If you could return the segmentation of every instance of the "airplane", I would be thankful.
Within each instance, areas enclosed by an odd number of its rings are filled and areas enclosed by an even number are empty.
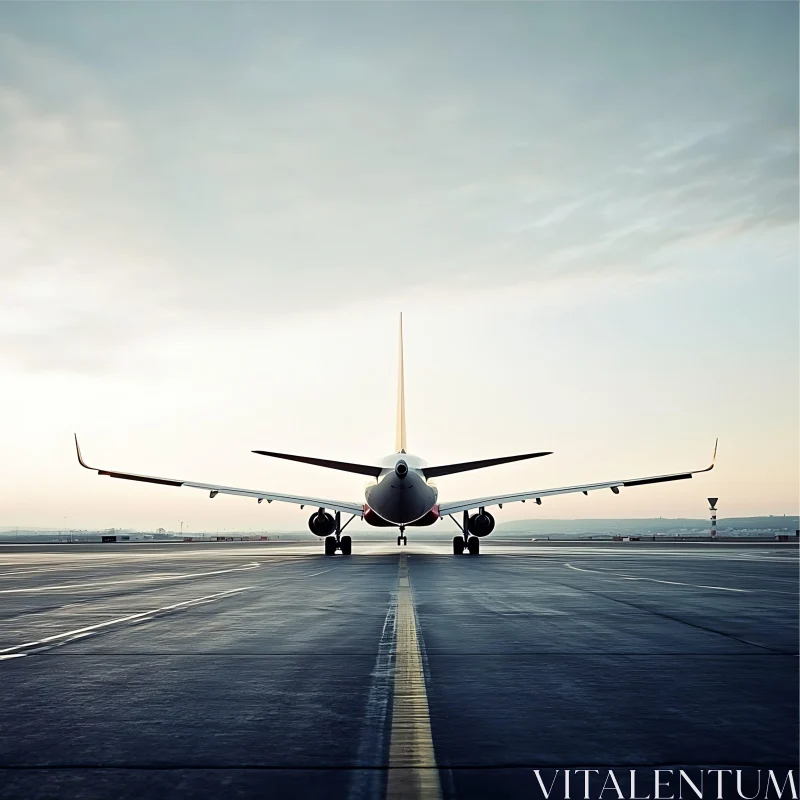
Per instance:
[[[378,460],[378,464],[362,464],[261,450],[251,451],[256,454],[369,476],[376,481],[365,489],[364,503],[344,502],[151,476],[101,469],[96,470],[99,475],[176,487],[185,486],[208,491],[210,499],[222,494],[256,498],[258,503],[278,501],[313,507],[317,509],[308,519],[310,532],[324,539],[326,557],[340,551],[344,556],[352,553],[352,538],[342,533],[354,518],[359,518],[371,526],[399,528],[397,545],[407,545],[406,528],[429,526],[447,517],[453,520],[462,533],[453,538],[453,555],[479,555],[481,538],[491,534],[495,526],[495,518],[486,508],[530,500],[541,506],[543,497],[607,489],[617,495],[624,488],[692,478],[696,474],[712,470],[716,460],[717,442],[711,465],[703,469],[649,477],[617,480],[550,489],[541,489],[442,503],[438,502],[438,489],[430,480],[437,477],[551,455],[552,450],[435,466],[408,452],[406,448],[406,428],[402,317],[401,313],[399,338],[396,452]],[[80,466],[94,470],[83,460],[76,433],[75,443]],[[341,524],[342,513],[351,515],[345,524]],[[454,515],[463,515],[460,524]]]

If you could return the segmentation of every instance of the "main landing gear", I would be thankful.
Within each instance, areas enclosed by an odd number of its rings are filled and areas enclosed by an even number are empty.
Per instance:
[[[402,545],[405,546],[407,545],[407,538],[404,534],[404,526],[400,526],[400,534],[397,538],[397,545],[400,546]]]
[[[463,521],[463,526],[459,525],[462,531],[462,535],[454,537],[453,542],[453,555],[461,555],[467,552],[471,555],[478,555],[480,552],[480,538],[469,534],[469,512],[464,510]]]
[[[454,555],[461,555],[467,552],[471,555],[478,555],[480,551],[480,539],[474,536],[470,536],[466,538],[462,536],[456,536],[453,540],[453,551]]]
[[[325,538],[325,556],[331,556],[335,554],[337,550],[341,551],[342,555],[351,555],[352,549],[352,541],[350,535],[340,536],[338,543],[335,536],[329,536]]]
[[[341,524],[341,512],[335,512],[335,530],[334,535],[325,537],[324,543],[326,556],[334,556],[337,550],[341,551],[342,555],[349,556],[352,551],[352,541],[350,535],[342,535],[343,528],[352,521],[353,517],[343,526]]]

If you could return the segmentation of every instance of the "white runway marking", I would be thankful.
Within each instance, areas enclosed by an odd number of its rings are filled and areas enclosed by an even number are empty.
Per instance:
[[[797,564],[797,557],[789,552],[788,554],[779,556],[762,555],[740,554],[736,556],[736,560],[755,561],[764,561]]]
[[[120,601],[116,600],[110,604],[96,604],[102,602],[100,598],[96,598],[95,602],[84,599],[49,608],[48,614],[57,614],[67,609],[75,608],[89,613],[96,614],[100,612],[118,610]],[[277,583],[306,580],[332,571],[336,568],[332,567],[327,569],[308,574],[296,575],[271,574],[273,580],[267,584],[249,588],[271,589]],[[43,619],[41,612],[37,609],[20,612],[4,619],[0,622],[8,623],[10,619],[24,620],[28,615],[34,615],[38,621]],[[266,566],[256,563],[237,569],[253,569],[257,566]],[[0,660],[10,657],[0,655]],[[237,570],[225,570],[222,572],[229,572]],[[218,572],[201,574],[219,574]],[[130,583],[134,581],[122,581]],[[0,649],[0,653],[5,652]]]
[[[147,582],[162,582],[217,575],[226,573],[256,569],[261,565],[257,562],[253,562],[244,566],[221,570],[197,573],[190,573],[174,575],[154,575],[137,578],[111,581],[97,581],[88,583],[52,585],[0,590],[0,594],[33,593],[39,592],[101,587]]]
[[[62,644],[77,638],[82,638],[97,630],[111,626],[142,619],[158,614],[207,603],[254,588],[255,587],[243,587],[237,589],[229,590],[133,614],[119,618],[50,636],[38,640],[17,645],[0,650],[0,660],[27,655],[32,652],[38,652],[52,643]],[[23,650],[29,651],[22,653],[14,653]]]
[[[299,578],[308,578],[315,577],[319,575],[327,573],[332,571],[335,568],[330,568],[324,570],[307,575],[301,576],[296,576]]]
[[[646,581],[664,584],[716,590],[743,593],[751,593],[751,590],[736,588],[705,585],[664,580],[646,577],[639,577],[624,575],[606,570],[596,570],[585,568],[576,567],[569,563],[564,563],[567,568],[577,571],[603,575],[624,580],[637,581]]]
[[[86,570],[86,564],[79,561],[70,560],[62,563],[56,563],[50,566],[43,566],[20,569],[13,572],[0,573],[0,577],[51,572],[65,572],[82,570]],[[89,562],[89,566],[93,569],[96,567],[114,567],[119,565],[124,562],[120,560],[109,562],[101,562],[93,561]],[[18,564],[4,564],[3,567],[22,566]],[[137,562],[141,559],[132,559]]]
[[[714,550],[714,543],[708,543],[697,549],[671,549],[667,546],[657,550],[650,547],[638,549],[634,547],[627,548],[576,546],[565,547],[551,546],[547,547],[525,546],[487,548],[486,553],[495,557],[527,559],[548,561],[559,558],[599,556],[638,561],[652,560],[657,561],[699,560],[722,561],[767,561],[798,565],[798,553],[794,547],[783,555],[777,555],[768,551],[740,552],[733,552],[729,550]]]
[[[13,572],[4,573],[0,573],[0,577],[5,577],[32,574],[39,574],[45,572],[50,572],[57,571],[61,572],[68,571],[69,568],[65,567],[61,568],[47,568],[22,570]]]
[[[395,675],[397,595],[396,590],[392,596],[383,625],[375,664],[371,675],[372,681],[367,701],[364,727],[362,731],[357,760],[360,767],[374,767],[382,762],[385,739],[385,729],[390,699]],[[383,775],[377,769],[362,769],[356,771],[348,795],[348,800],[369,800],[379,796],[382,787]]]
[[[408,576],[407,557],[401,554],[397,607],[396,663],[387,791],[387,800],[412,800],[416,798],[423,800],[439,800],[442,795],[433,745],[422,658],[418,639],[415,614]]]

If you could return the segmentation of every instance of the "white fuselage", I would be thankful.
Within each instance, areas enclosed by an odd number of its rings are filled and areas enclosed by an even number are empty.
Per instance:
[[[381,459],[379,464],[382,468],[376,484],[368,486],[365,492],[366,505],[364,519],[370,524],[380,526],[431,525],[439,517],[436,508],[438,493],[436,487],[428,482],[422,469],[427,465],[423,460],[412,454],[398,452]]]

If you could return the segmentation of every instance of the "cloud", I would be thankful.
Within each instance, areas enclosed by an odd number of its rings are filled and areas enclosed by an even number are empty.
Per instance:
[[[3,10],[12,23],[2,42],[4,80],[0,84],[0,173],[4,188],[0,211],[3,303],[31,328],[20,343],[0,334],[0,352],[30,367],[95,368],[112,363],[125,342],[166,329],[177,319],[201,314],[205,325],[380,297],[417,286],[427,292],[621,275],[652,275],[677,266],[685,249],[702,240],[797,225],[797,44],[791,37],[775,38],[778,16],[797,12],[770,8],[766,16],[687,6],[669,9],[528,7],[459,10],[354,7],[312,15],[302,8],[70,7],[58,10],[49,28],[22,9]],[[77,354],[90,347],[86,332],[99,326],[116,333],[94,343],[94,360]],[[32,288],[45,284],[59,289],[31,304]]]

